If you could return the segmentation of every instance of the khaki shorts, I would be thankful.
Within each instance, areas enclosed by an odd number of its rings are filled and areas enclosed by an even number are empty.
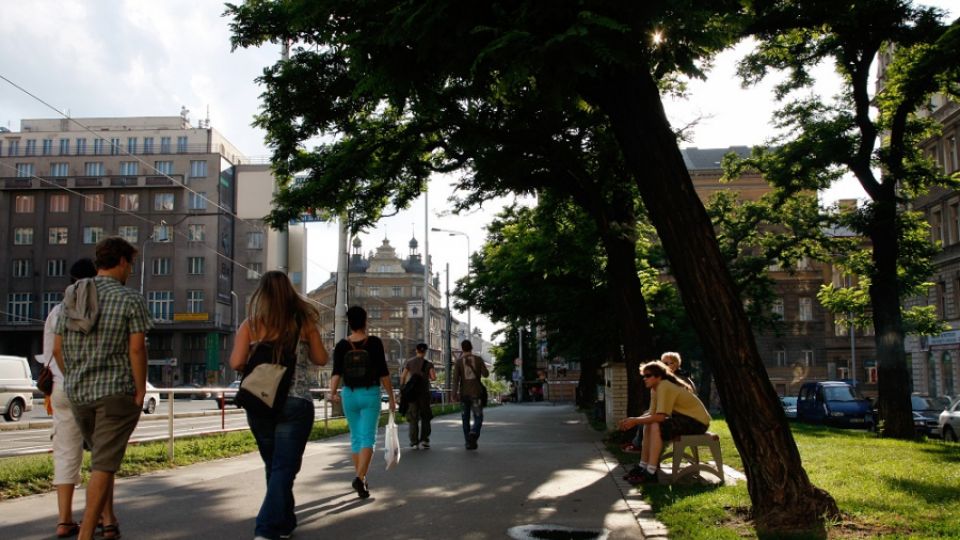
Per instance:
[[[91,450],[91,470],[114,473],[118,470],[126,449],[128,441],[140,418],[141,408],[136,404],[132,395],[124,394],[114,394],[99,399],[89,404],[80,405],[72,404],[74,415],[84,441]]]

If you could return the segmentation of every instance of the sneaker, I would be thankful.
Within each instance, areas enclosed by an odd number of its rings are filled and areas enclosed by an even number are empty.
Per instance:
[[[646,470],[637,465],[635,465],[625,474],[621,477],[625,480],[632,476],[637,476]]]
[[[474,450],[478,448],[477,439],[478,441],[478,434],[474,432],[470,432],[468,435],[468,440],[467,445],[468,449],[472,449]]]
[[[367,482],[362,482],[360,486],[357,490],[358,497],[362,499],[370,498],[370,494]]]
[[[420,447],[419,443],[411,443],[409,447],[412,450],[418,450]]]
[[[430,445],[429,441],[423,441],[419,444],[421,445],[423,449],[429,449],[430,447]]]
[[[632,475],[627,478],[627,482],[633,485],[648,484],[658,484],[658,479],[656,473],[651,473],[645,470],[638,475]]]
[[[359,477],[355,477],[355,478],[352,483],[352,487],[353,489],[358,491],[363,487],[363,483]]]

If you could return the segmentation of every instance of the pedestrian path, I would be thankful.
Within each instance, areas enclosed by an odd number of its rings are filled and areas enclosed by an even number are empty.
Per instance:
[[[527,525],[605,531],[610,540],[643,538],[635,495],[625,498],[623,483],[617,481],[622,471],[600,445],[600,436],[573,407],[544,404],[511,404],[487,409],[478,451],[465,451],[458,413],[434,419],[431,450],[403,450],[399,466],[385,472],[382,447],[378,447],[368,479],[372,497],[361,501],[350,486],[353,476],[347,436],[309,443],[295,489],[299,527],[292,538],[320,538],[461,539],[478,540],[509,537],[509,529]],[[117,510],[124,539],[240,539],[253,537],[253,522],[264,492],[263,466],[256,453],[116,481]],[[56,522],[56,499],[53,493],[0,502],[0,538],[51,538]],[[84,505],[82,491],[78,491],[75,514],[78,519]],[[643,509],[646,529],[656,526],[647,507]],[[407,440],[406,426],[400,428],[401,443]]]

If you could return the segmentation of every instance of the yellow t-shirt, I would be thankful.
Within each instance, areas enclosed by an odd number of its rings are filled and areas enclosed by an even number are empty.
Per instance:
[[[707,410],[698,397],[682,387],[664,379],[657,385],[655,401],[652,412],[670,415],[677,413],[690,417],[708,426],[711,419]]]

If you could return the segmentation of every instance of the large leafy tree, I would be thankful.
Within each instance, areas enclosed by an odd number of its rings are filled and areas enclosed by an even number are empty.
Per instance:
[[[790,75],[777,88],[777,98],[785,99],[814,82],[811,67],[832,61],[844,82],[843,92],[832,100],[818,96],[803,96],[788,103],[776,118],[785,135],[771,142],[772,149],[753,162],[769,179],[781,185],[803,185],[809,188],[823,188],[846,171],[853,173],[871,199],[851,222],[871,243],[871,263],[868,282],[872,321],[875,330],[879,385],[879,409],[886,437],[905,438],[915,437],[909,394],[901,305],[910,288],[897,275],[908,224],[900,210],[902,204],[933,185],[951,185],[949,181],[920,150],[920,142],[931,135],[935,126],[914,114],[936,90],[953,91],[960,74],[960,22],[944,25],[940,11],[914,7],[906,0],[807,1],[753,2],[754,32],[761,41],[756,51],[741,63],[741,72],[748,83],[762,79],[770,69],[785,70]],[[875,99],[871,94],[871,71],[879,54],[893,54],[884,74],[884,86]]]
[[[270,86],[260,121],[275,148],[274,167],[282,177],[305,169],[334,179],[299,191],[313,207],[320,201],[336,208],[361,207],[365,219],[374,220],[388,198],[400,207],[422,188],[430,165],[441,170],[447,164],[431,162],[445,143],[443,112],[494,91],[515,95],[528,88],[545,110],[561,114],[577,101],[605,116],[631,178],[661,239],[684,304],[710,363],[746,471],[756,524],[761,533],[821,528],[824,516],[838,513],[834,500],[809,482],[772,386],[768,380],[734,284],[718,246],[710,220],[696,194],[660,100],[661,82],[673,74],[702,75],[698,65],[739,36],[740,3],[722,0],[710,2],[604,3],[471,3],[439,1],[416,5],[382,1],[256,2],[229,8],[234,17],[235,46],[255,45],[266,40],[294,39],[307,45],[286,62],[268,70],[263,78]],[[306,153],[299,145],[321,131],[343,132],[353,160],[342,160],[340,171],[323,166],[328,153],[348,151],[347,145]],[[386,129],[409,128],[399,145],[384,145],[377,138],[349,138],[368,120],[390,119]],[[394,167],[394,175],[368,175],[367,166]],[[654,35],[668,36],[663,43],[653,39]]]

